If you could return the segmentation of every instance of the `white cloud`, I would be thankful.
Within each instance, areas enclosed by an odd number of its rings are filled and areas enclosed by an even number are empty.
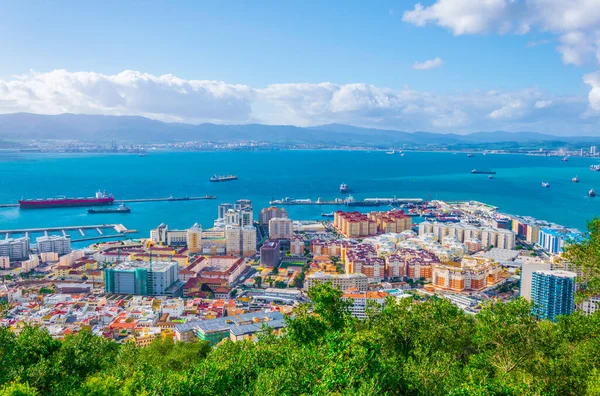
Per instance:
[[[513,118],[522,115],[524,110],[525,106],[521,101],[517,100],[504,105],[500,108],[493,111],[489,114],[489,117],[495,119],[509,118]]]
[[[428,70],[441,67],[444,63],[444,62],[441,58],[437,57],[436,58],[431,60],[427,60],[423,62],[415,62],[413,65],[413,69],[418,70]]]
[[[535,108],[540,109],[548,107],[552,105],[552,101],[550,100],[540,100],[535,102]]]
[[[592,87],[588,97],[590,108],[595,111],[600,112],[600,71],[588,74],[584,76],[584,82]]]
[[[29,112],[48,114],[66,113],[122,115],[139,115],[161,120],[187,122],[246,123],[251,122],[308,126],[335,123],[409,131],[466,132],[483,130],[532,131],[559,133],[592,133],[598,130],[598,115],[581,116],[586,110],[587,98],[558,96],[536,89],[527,89],[516,91],[461,91],[444,94],[413,90],[407,87],[398,90],[361,83],[341,84],[326,82],[316,84],[300,83],[274,84],[261,88],[202,80],[186,80],[170,75],[157,76],[136,71],[126,71],[111,76],[92,72],[72,72],[57,70],[46,73],[32,73],[0,81],[0,113]],[[587,75],[585,81],[593,87],[588,100],[600,111],[600,73]]]
[[[502,34],[525,34],[533,30],[555,36],[560,43],[556,48],[565,64],[582,65],[591,61],[600,63],[600,0],[435,0],[429,7],[418,3],[412,9],[403,13],[402,21],[419,26],[423,26],[430,23],[449,29],[456,35],[493,33]],[[528,48],[544,44],[549,40],[529,41]]]
[[[598,0],[526,0],[522,1],[512,0],[437,0],[430,6],[426,7],[419,3],[415,5],[413,10],[406,11],[403,15],[403,21],[419,26],[433,23],[451,30],[456,35],[489,33],[508,34],[524,34],[533,29],[558,35],[561,43],[558,49],[565,63],[578,65],[586,61],[592,55],[596,55],[600,48],[600,5]],[[545,42],[531,42],[531,47]]]
[[[247,86],[226,84],[218,81],[194,80],[184,80],[171,75],[157,76],[130,70],[114,75],[107,75],[91,72],[80,72],[72,73],[65,70],[56,70],[46,73],[32,73],[7,81],[0,81],[0,111],[5,112],[29,111],[40,113],[60,113],[117,114],[140,115],[163,120],[179,120],[200,119],[210,121],[245,121],[249,119],[254,91]]]

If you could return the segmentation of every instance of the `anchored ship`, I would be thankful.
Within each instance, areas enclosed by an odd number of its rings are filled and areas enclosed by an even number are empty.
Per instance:
[[[131,211],[130,207],[129,207],[122,203],[119,207],[115,209],[113,208],[92,208],[87,210],[89,214],[94,214],[115,213],[130,213]]]
[[[236,180],[239,178],[235,175],[218,175],[214,174],[209,180],[212,182],[218,182],[227,181]]]
[[[579,181],[579,180],[578,176],[576,176],[572,178],[572,182],[574,183],[578,183]]]
[[[349,191],[349,189],[347,185],[348,184],[342,183],[340,186],[340,191],[341,193],[345,193]]]
[[[482,170],[472,169],[471,172],[473,174],[484,174],[493,175],[497,173],[494,171],[490,171]]]
[[[550,183],[546,182],[542,182],[541,185],[541,186],[546,188],[550,187]]]
[[[95,197],[75,198],[60,197],[43,199],[22,199],[18,201],[19,205],[21,209],[39,209],[46,208],[69,207],[96,206],[111,205],[114,203],[114,197],[110,194],[106,194],[106,192],[97,191]]]
[[[595,189],[590,189],[588,193],[588,196],[591,197],[595,197],[596,195],[595,191],[593,190]]]

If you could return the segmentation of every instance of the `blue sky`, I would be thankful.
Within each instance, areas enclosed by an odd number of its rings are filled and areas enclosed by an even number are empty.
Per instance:
[[[72,112],[143,115],[168,121],[199,122],[256,122],[307,125],[332,122],[408,130],[428,130],[455,132],[502,129],[547,131],[567,135],[566,126],[576,123],[575,132],[593,135],[600,125],[596,114],[600,107],[590,93],[600,84],[598,61],[592,54],[599,44],[591,38],[600,31],[600,17],[593,11],[580,16],[580,20],[563,22],[560,15],[590,0],[576,0],[569,6],[558,0],[515,1],[520,8],[506,14],[505,7],[473,10],[478,0],[439,0],[423,2],[421,9],[416,9],[417,0],[365,2],[353,1],[269,1],[87,2],[65,1],[60,3],[4,1],[0,26],[0,83],[8,87],[0,93],[9,99],[0,112],[25,111],[49,113]],[[209,98],[187,93],[191,109],[184,114],[160,108],[160,94],[151,105],[144,107],[136,96],[115,104],[92,96],[99,92],[96,86],[77,91],[77,85],[89,84],[90,76],[74,84],[71,73],[83,72],[106,77],[101,93],[115,89],[109,96],[145,95],[149,92],[130,93],[133,82],[116,77],[128,70],[142,73],[144,81],[170,74],[185,82],[216,81],[247,87],[250,92],[234,88],[227,101],[244,102],[240,107],[232,106],[230,115],[192,111],[195,104],[206,107],[206,100],[216,97],[211,106],[218,107],[224,95],[211,91]],[[564,125],[544,122],[545,113],[535,116],[533,109],[543,109],[542,102],[561,107],[552,112],[562,114]],[[414,64],[440,58],[440,67],[417,71]],[[477,97],[491,91],[498,97],[487,106],[479,107]],[[575,32],[590,37],[590,48],[569,36]],[[153,92],[180,84],[154,80]],[[338,93],[349,87],[354,102],[341,102]],[[325,90],[297,85],[334,83]],[[188,91],[208,90],[203,84],[188,84]],[[26,103],[22,93],[33,91],[36,99]],[[434,114],[453,122],[427,122]],[[552,11],[543,13],[529,3],[537,2]],[[314,109],[323,104],[332,107],[327,114]],[[487,3],[512,3],[508,0],[491,0]],[[556,50],[567,41],[572,48]],[[474,24],[465,27],[465,14]],[[530,26],[527,32],[521,31],[521,23]],[[52,74],[56,70],[64,70],[68,73]]]

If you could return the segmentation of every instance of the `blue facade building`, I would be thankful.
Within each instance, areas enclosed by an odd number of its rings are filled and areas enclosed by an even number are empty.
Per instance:
[[[534,304],[532,313],[539,318],[555,321],[558,316],[571,314],[575,308],[576,273],[564,271],[540,270],[533,272],[531,284],[531,299]]]
[[[563,248],[568,241],[577,241],[581,239],[581,234],[566,229],[552,228],[540,228],[538,236],[538,244],[552,254],[558,254],[563,252]]]

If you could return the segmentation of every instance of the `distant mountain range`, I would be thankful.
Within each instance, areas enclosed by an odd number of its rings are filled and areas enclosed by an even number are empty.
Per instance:
[[[0,139],[11,140],[47,140],[51,139],[96,142],[108,142],[112,140],[135,143],[150,142],[205,141],[236,141],[249,140],[288,143],[365,145],[384,147],[403,144],[416,145],[444,145],[461,146],[509,143],[517,145],[544,142],[579,144],[600,142],[600,137],[566,137],[527,132],[480,132],[463,135],[422,132],[407,132],[365,128],[336,124],[313,127],[278,126],[257,124],[235,125],[220,125],[207,123],[196,125],[177,123],[167,123],[136,116],[114,116],[63,114],[59,115],[43,115],[26,113],[0,114]]]

